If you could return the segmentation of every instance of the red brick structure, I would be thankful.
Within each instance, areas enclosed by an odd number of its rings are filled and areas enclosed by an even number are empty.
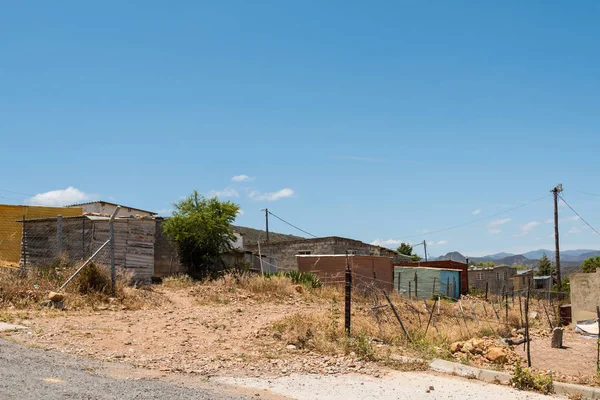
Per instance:
[[[460,286],[461,290],[461,294],[467,294],[469,289],[468,272],[468,265],[465,263],[449,260],[442,260],[438,261],[430,261],[424,262],[424,261],[405,263],[394,263],[393,266],[417,267],[421,267],[436,268],[445,269],[460,270],[461,283]]]
[[[358,289],[374,282],[376,287],[389,291],[393,291],[393,273],[392,258],[388,257],[372,256],[363,256],[351,255],[347,257],[344,255],[296,255],[298,271],[303,272],[313,272],[323,283],[336,283],[343,284],[345,279],[346,262],[348,263],[352,272],[353,286]]]

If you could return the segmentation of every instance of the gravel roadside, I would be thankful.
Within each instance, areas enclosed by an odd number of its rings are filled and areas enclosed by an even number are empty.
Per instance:
[[[401,399],[422,400],[444,399],[453,400],[475,399],[496,400],[512,399],[521,400],[546,400],[560,397],[546,396],[541,394],[521,391],[505,386],[490,384],[478,381],[452,376],[446,376],[428,372],[391,372],[382,378],[360,375],[340,375],[336,376],[295,374],[288,376],[271,379],[247,378],[229,378],[223,377],[215,378],[220,382],[244,386],[256,389],[267,389],[272,392],[302,400],[316,399],[323,400],[376,400],[394,400]]]
[[[221,392],[217,388],[213,389],[194,387],[185,387],[179,384],[162,380],[117,378],[103,376],[95,372],[106,369],[106,363],[50,351],[28,348],[0,338],[0,399],[6,400],[49,399],[80,399],[99,400],[120,399],[124,400],[161,399],[216,399],[235,400],[257,398],[252,395]]]

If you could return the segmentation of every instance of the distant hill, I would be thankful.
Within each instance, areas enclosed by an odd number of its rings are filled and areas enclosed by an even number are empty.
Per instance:
[[[459,252],[454,251],[456,252],[450,252],[445,255],[441,256],[434,260],[449,260],[462,262],[466,262],[466,257],[464,256]]]
[[[516,255],[511,253],[499,252],[501,253],[498,253],[486,256],[484,257],[491,260],[495,260],[502,259],[508,257]]]

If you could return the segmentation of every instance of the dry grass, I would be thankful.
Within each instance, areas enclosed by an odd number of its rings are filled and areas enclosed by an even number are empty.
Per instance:
[[[161,296],[148,290],[129,288],[131,276],[125,273],[117,274],[116,296],[111,300],[111,284],[110,274],[107,268],[91,263],[65,288],[65,296],[64,307],[71,309],[78,309],[93,308],[110,303],[131,309],[137,309],[149,306],[158,306],[164,302]],[[53,263],[33,270],[25,271],[10,269],[0,269],[0,310],[4,310],[5,316],[8,310],[20,310],[36,308],[41,306],[50,291],[56,291],[78,267],[62,259],[56,259]]]

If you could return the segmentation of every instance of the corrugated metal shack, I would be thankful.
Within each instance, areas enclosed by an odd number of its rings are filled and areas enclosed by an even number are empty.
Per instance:
[[[23,250],[21,260],[21,265],[27,268],[33,268],[50,262],[58,256],[66,257],[74,261],[80,261],[92,255],[109,237],[109,217],[101,216],[85,215],[76,217],[50,218],[27,220],[23,222]],[[114,223],[115,237],[115,263],[117,267],[131,271],[135,281],[149,281],[154,273],[154,259],[155,221],[151,218],[117,218]],[[111,264],[107,247],[97,257],[96,262],[105,265]]]
[[[406,297],[429,298],[436,294],[446,295],[453,298],[459,298],[461,291],[460,270],[420,267],[412,267],[396,266],[394,269],[394,289]]]
[[[392,257],[348,255],[296,255],[297,267],[300,272],[312,272],[319,277],[319,279],[325,283],[340,284],[344,284],[346,265],[348,263],[352,272],[352,278],[353,286],[358,289],[366,289],[369,284],[388,291],[393,290],[392,263]]]

